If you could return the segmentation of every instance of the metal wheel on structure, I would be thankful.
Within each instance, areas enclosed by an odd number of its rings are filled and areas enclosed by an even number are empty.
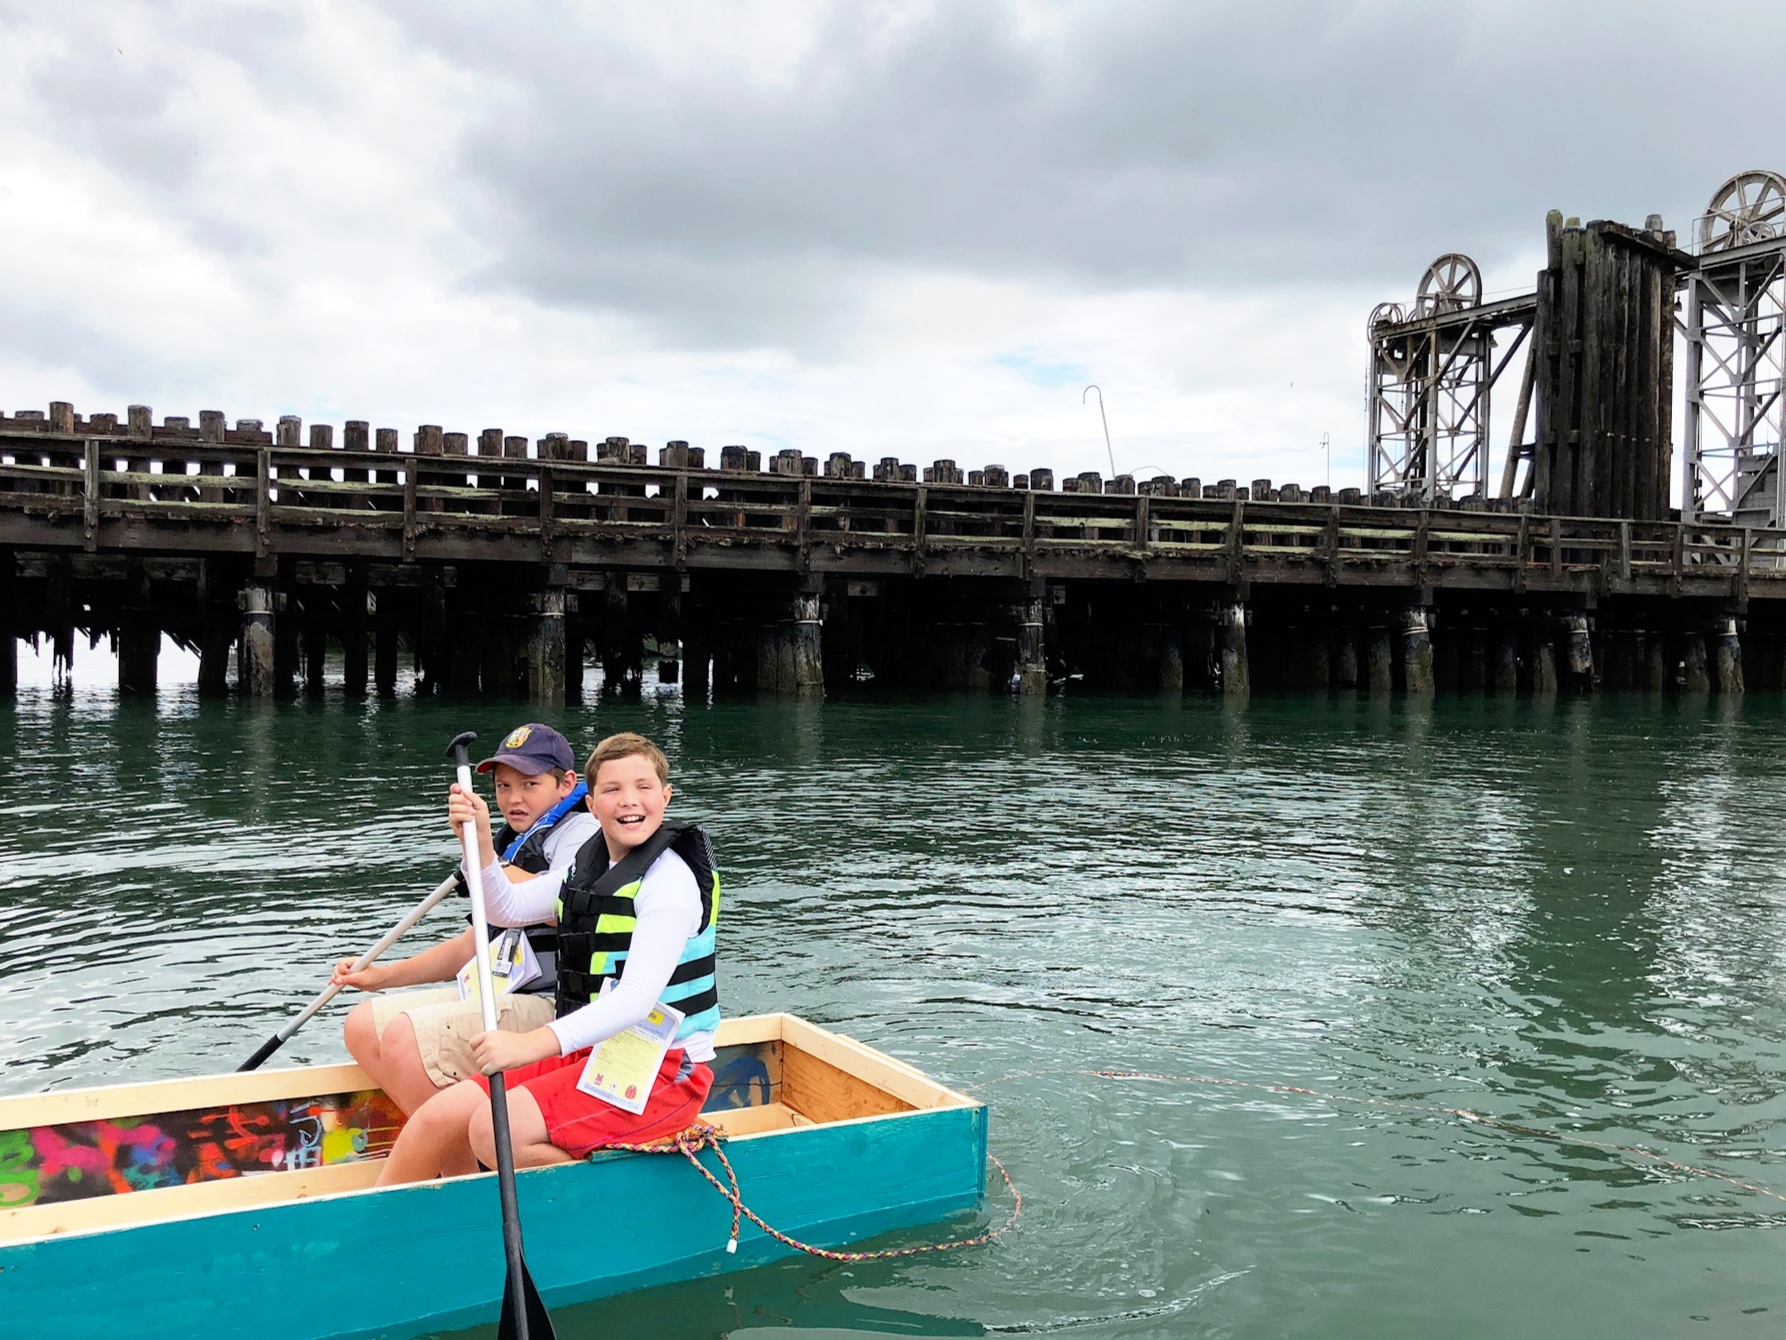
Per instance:
[[[1392,302],[1384,302],[1378,304],[1373,308],[1367,321],[1367,335],[1373,333],[1380,324],[1399,324],[1407,320],[1407,313],[1403,304]]]
[[[1385,302],[1376,305],[1367,321],[1367,337],[1379,350],[1384,372],[1395,382],[1404,382],[1410,370],[1413,346],[1406,338],[1378,341],[1377,329],[1384,325],[1398,325],[1408,320],[1408,312],[1402,303]]]
[[[1786,178],[1772,171],[1754,170],[1737,174],[1724,183],[1712,197],[1706,214],[1699,219],[1698,240],[1700,253],[1727,250],[1753,243],[1775,240],[1786,234]]]
[[[1472,259],[1459,253],[1448,253],[1435,260],[1422,277],[1417,293],[1414,315],[1422,317],[1479,306],[1483,290],[1480,270]]]

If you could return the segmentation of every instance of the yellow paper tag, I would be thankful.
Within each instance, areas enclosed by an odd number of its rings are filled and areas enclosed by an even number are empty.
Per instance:
[[[489,942],[491,973],[494,990],[499,998],[525,985],[540,974],[524,931],[518,928],[507,928]],[[479,1001],[479,977],[475,958],[466,963],[456,976],[461,1001]]]
[[[578,1084],[580,1090],[637,1115],[644,1111],[659,1070],[684,1017],[683,1012],[659,1003],[636,1025],[610,1038],[592,1051]]]

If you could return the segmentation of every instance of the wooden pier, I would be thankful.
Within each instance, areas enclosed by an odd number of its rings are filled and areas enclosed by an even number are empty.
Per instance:
[[[65,665],[78,635],[115,641],[122,690],[152,692],[163,636],[198,653],[201,691],[268,697],[323,692],[336,663],[347,694],[393,693],[410,657],[417,692],[521,696],[546,705],[580,697],[593,664],[610,692],[636,691],[649,655],[691,694],[961,690],[1041,692],[1064,679],[1115,692],[1306,690],[1406,694],[1779,689],[1786,674],[1786,532],[1700,522],[1552,516],[1477,497],[1419,507],[1266,481],[1054,479],[1051,473],[816,457],[666,444],[653,464],[637,442],[447,432],[278,422],[274,428],[212,412],[154,423],[146,407],[82,418],[60,403],[0,419],[0,688],[16,684],[16,638],[48,639]]]

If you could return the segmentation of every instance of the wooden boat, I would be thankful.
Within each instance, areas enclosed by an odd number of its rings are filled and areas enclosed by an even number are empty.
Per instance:
[[[55,1092],[0,1100],[0,1313],[55,1334],[177,1338],[275,1333],[283,1340],[351,1336],[410,1337],[494,1320],[504,1276],[496,1182],[491,1173],[383,1190],[371,1185],[403,1118],[356,1065],[335,1065]],[[724,1022],[706,1119],[724,1131],[746,1204],[783,1233],[829,1247],[983,1208],[987,1133],[986,1107],[856,1042],[783,1013]],[[761,1264],[792,1251],[746,1221],[735,1254],[727,1253],[732,1207],[681,1156],[603,1151],[585,1162],[524,1172],[517,1178],[530,1270],[550,1306]]]

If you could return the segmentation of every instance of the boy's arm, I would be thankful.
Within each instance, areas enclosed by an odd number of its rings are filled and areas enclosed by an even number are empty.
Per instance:
[[[523,880],[510,880],[508,869],[491,859],[478,874],[483,886],[488,918],[493,926],[529,926],[549,921],[554,917],[557,900],[564,878],[554,870]]]
[[[474,950],[474,931],[469,927],[459,935],[407,959],[389,964],[373,964],[357,973],[350,971],[354,959],[343,959],[337,965],[331,979],[333,983],[368,991],[376,991],[397,987],[452,980],[462,966],[472,958]]]

